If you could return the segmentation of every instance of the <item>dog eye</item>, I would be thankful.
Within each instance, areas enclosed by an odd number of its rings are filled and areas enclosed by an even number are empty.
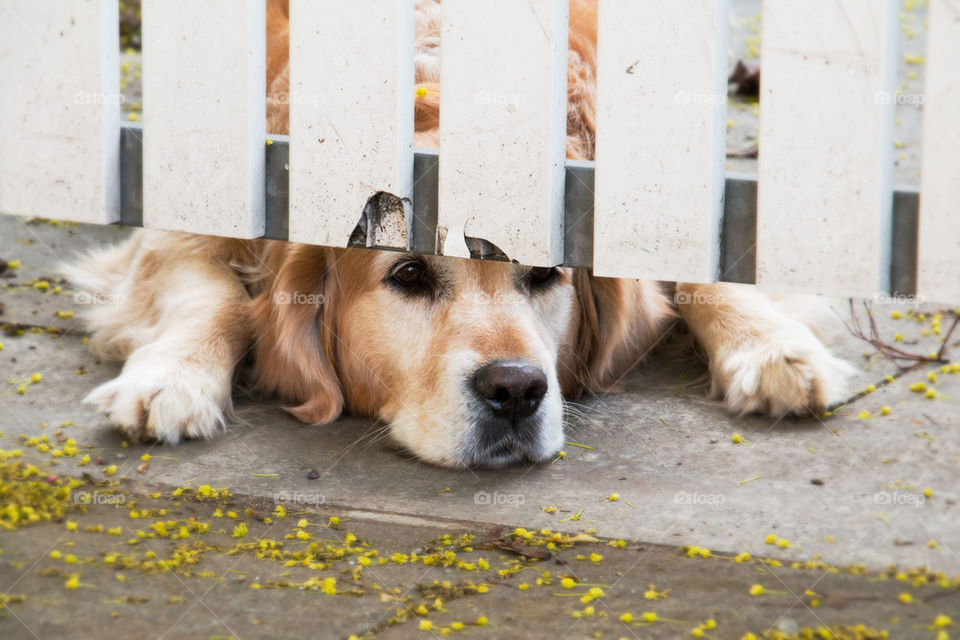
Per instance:
[[[425,287],[427,283],[427,269],[423,263],[416,261],[411,261],[402,263],[394,269],[390,276],[391,281],[400,286],[406,289],[420,289]]]
[[[558,273],[557,268],[536,267],[531,269],[528,276],[531,288],[541,288],[547,286],[552,283]]]

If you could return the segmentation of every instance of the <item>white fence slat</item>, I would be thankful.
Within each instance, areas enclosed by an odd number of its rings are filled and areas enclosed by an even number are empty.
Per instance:
[[[265,102],[265,0],[143,0],[142,13],[144,134],[143,155],[143,214],[146,227],[246,238],[262,236],[264,228]]]
[[[599,1],[598,45],[597,138],[595,190],[594,271],[597,275],[709,282],[716,280],[719,258],[719,231],[723,205],[726,117],[728,8],[726,0],[673,0],[667,3]]]
[[[893,117],[897,39],[897,1],[891,0],[768,0],[764,1],[758,183],[757,282],[766,289],[846,296],[872,296],[888,289],[892,190]]]
[[[290,107],[290,209],[289,238],[295,241],[345,247],[369,198],[380,190],[406,199],[412,196],[414,72],[413,60],[414,0],[369,0],[362,2],[343,2],[339,0],[292,0],[290,42],[291,70]]]
[[[470,256],[464,236],[487,239],[512,259],[534,266],[551,266],[563,261],[563,197],[566,127],[567,25],[569,7],[566,0],[485,0],[444,0],[441,55],[440,153],[438,207],[444,255]]]
[[[119,61],[118,8],[116,0],[98,0],[82,3],[71,0],[8,0],[0,4],[0,136],[5,150],[0,155],[0,212],[18,215],[37,215],[93,223],[107,223],[119,220]]]
[[[960,31],[960,0],[931,0],[929,7],[925,83],[918,261],[918,294],[928,301],[960,301],[960,108]]]

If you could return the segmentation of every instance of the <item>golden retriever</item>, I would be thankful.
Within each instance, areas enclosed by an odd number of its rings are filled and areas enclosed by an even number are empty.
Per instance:
[[[450,467],[491,466],[551,459],[563,444],[563,399],[607,389],[648,353],[678,319],[683,319],[708,360],[712,392],[733,411],[808,415],[843,399],[851,366],[832,355],[809,327],[748,286],[725,284],[700,285],[599,278],[583,270],[525,267],[507,262],[470,260],[363,249],[322,247],[263,240],[249,241],[142,230],[121,246],[98,251],[69,269],[71,279],[101,300],[86,313],[94,350],[102,356],[126,362],[119,376],[93,390],[87,398],[131,437],[174,443],[184,437],[211,438],[223,427],[231,408],[231,390],[237,365],[251,352],[255,388],[283,399],[297,418],[307,423],[328,423],[344,411],[388,422],[393,439],[425,461]],[[593,154],[596,9],[594,0],[572,0],[570,26],[568,156],[589,159]],[[417,144],[427,146],[437,141],[439,3],[422,0],[417,5],[417,83],[431,88],[416,104]],[[268,118],[271,132],[287,131],[287,8],[282,0],[268,8]]]

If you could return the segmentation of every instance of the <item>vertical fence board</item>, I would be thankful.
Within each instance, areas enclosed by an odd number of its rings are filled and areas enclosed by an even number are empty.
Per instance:
[[[529,265],[551,266],[562,262],[564,175],[566,124],[567,33],[568,3],[564,0],[486,0],[444,0],[443,7],[440,128],[439,222],[443,254],[465,257],[470,255],[464,237],[480,238],[493,244],[510,258]]]
[[[0,212],[19,215],[37,215],[93,223],[109,223],[119,219],[119,60],[118,11],[116,0],[97,0],[80,4],[72,0],[10,0],[0,4],[0,136],[5,150],[0,155]]]
[[[383,191],[405,199],[412,196],[414,71],[413,62],[414,13],[413,0],[373,0],[347,3],[337,0],[293,0],[291,4],[290,185],[290,240],[345,247],[371,195]],[[406,206],[405,222],[409,223],[410,206]]]
[[[960,173],[960,48],[960,0],[931,0],[929,5],[925,87],[919,232],[918,293],[929,301],[960,301]]]
[[[247,238],[261,236],[264,231],[265,86],[265,0],[143,0],[142,9],[144,136],[143,154],[144,190],[143,214],[146,227]]]
[[[708,282],[716,280],[719,256],[719,232],[723,201],[724,174],[728,12],[726,0],[677,0],[667,3],[600,1],[598,30],[597,151],[594,242],[594,270],[598,275]]]
[[[896,56],[897,0],[768,0],[764,3],[758,185],[758,225],[757,280],[764,288],[833,295],[870,296],[889,289],[893,104]]]

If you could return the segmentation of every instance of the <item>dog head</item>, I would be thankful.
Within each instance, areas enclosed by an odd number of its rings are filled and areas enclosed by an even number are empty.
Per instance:
[[[394,440],[423,460],[444,466],[494,466],[551,459],[563,445],[563,398],[601,389],[628,367],[669,312],[662,295],[642,283],[594,277],[572,269],[525,267],[507,262],[471,260],[359,249],[334,249],[297,245],[289,247],[269,288],[253,301],[253,313],[261,333],[256,348],[258,386],[297,404],[289,410],[304,422],[323,423],[333,420],[344,410],[386,421]]]

